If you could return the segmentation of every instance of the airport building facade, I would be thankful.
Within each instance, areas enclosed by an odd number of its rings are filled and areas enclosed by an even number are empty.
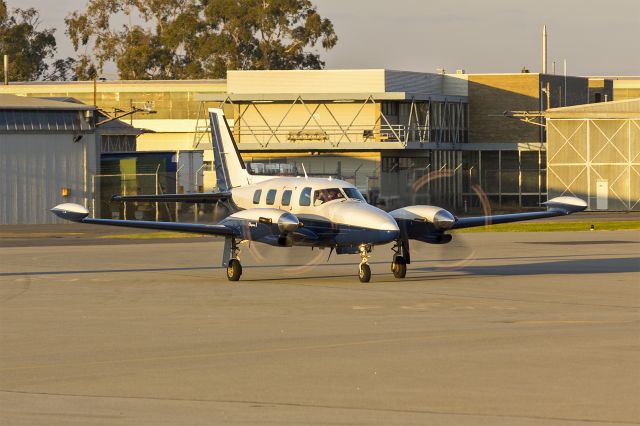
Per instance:
[[[97,105],[96,115],[116,116],[135,111],[121,119],[138,133],[102,138],[99,149],[106,162],[87,169],[95,175],[85,198],[102,200],[110,197],[98,183],[120,157],[119,174],[128,169],[127,183],[109,185],[114,193],[125,191],[149,192],[149,184],[157,190],[169,192],[212,190],[215,183],[206,108],[223,107],[242,155],[255,173],[301,174],[303,166],[310,175],[341,177],[357,185],[373,203],[389,208],[408,203],[438,204],[460,213],[489,206],[495,210],[538,208],[547,198],[547,129],[543,110],[610,100],[623,90],[617,81],[624,81],[626,93],[633,88],[633,80],[574,77],[532,73],[496,74],[441,74],[374,69],[370,70],[229,71],[227,80],[54,82],[15,83],[0,88],[0,92],[29,97],[72,97],[88,105]],[[168,154],[175,167],[164,162],[167,175],[173,174],[172,183],[150,184],[137,168],[126,162],[138,156],[148,169],[153,152],[164,159]],[[128,214],[105,204],[93,210],[105,218]],[[191,167],[181,166],[180,157],[190,159]],[[178,214],[163,219],[179,219]]]

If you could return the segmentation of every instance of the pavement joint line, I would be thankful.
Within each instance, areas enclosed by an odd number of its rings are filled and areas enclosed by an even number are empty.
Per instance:
[[[545,416],[535,416],[504,414],[469,413],[439,410],[427,410],[359,407],[317,404],[308,404],[291,402],[271,401],[243,400],[210,399],[198,398],[176,398],[153,396],[131,395],[126,396],[112,395],[76,394],[14,390],[0,389],[0,393],[61,397],[107,399],[123,399],[158,401],[213,403],[242,404],[254,404],[303,408],[313,408],[339,410],[346,410],[376,412],[415,414],[448,415],[470,417],[504,418],[540,420],[546,420],[562,422],[605,424],[636,425],[639,422],[625,421]]]

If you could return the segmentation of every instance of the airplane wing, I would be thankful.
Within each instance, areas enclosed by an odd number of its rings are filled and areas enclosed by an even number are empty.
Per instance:
[[[65,203],[52,208],[51,211],[59,217],[63,219],[81,223],[103,225],[130,227],[162,230],[189,233],[225,236],[239,236],[237,231],[224,225],[197,224],[185,223],[126,220],[98,219],[88,218],[89,211],[82,206],[71,203]]]
[[[199,193],[177,194],[149,195],[112,196],[112,201],[123,202],[133,201],[154,202],[174,202],[197,203],[215,203],[219,201],[227,201],[231,196],[231,192],[218,192],[216,193]]]
[[[547,211],[509,214],[476,217],[458,218],[450,229],[456,229],[506,223],[544,218],[566,215],[584,210],[587,206],[583,200],[573,197],[564,196],[555,198],[542,204],[548,207]]]

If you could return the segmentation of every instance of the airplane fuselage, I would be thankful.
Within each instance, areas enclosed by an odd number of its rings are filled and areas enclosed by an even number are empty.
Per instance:
[[[384,244],[397,240],[400,233],[396,220],[386,212],[368,204],[356,187],[345,181],[333,179],[294,177],[288,178],[281,177],[273,178],[256,176],[257,183],[232,189],[232,202],[239,211],[220,222],[228,226],[249,231],[252,240],[275,245],[299,245],[325,247],[336,247],[339,252],[349,252],[356,253],[359,245],[366,244],[373,245]],[[279,222],[296,219],[303,224],[296,229],[284,230]],[[282,238],[286,233],[289,238]],[[290,213],[291,217],[282,213]]]

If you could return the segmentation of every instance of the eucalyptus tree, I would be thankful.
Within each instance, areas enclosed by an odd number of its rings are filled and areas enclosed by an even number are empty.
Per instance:
[[[67,31],[75,50],[79,53],[79,74],[86,74],[91,66],[101,72],[106,62],[113,61],[117,66],[120,78],[127,79],[208,78],[224,78],[228,69],[317,69],[325,67],[317,48],[330,50],[338,41],[330,20],[321,17],[310,0],[89,0],[85,10],[72,12],[66,19]]]

